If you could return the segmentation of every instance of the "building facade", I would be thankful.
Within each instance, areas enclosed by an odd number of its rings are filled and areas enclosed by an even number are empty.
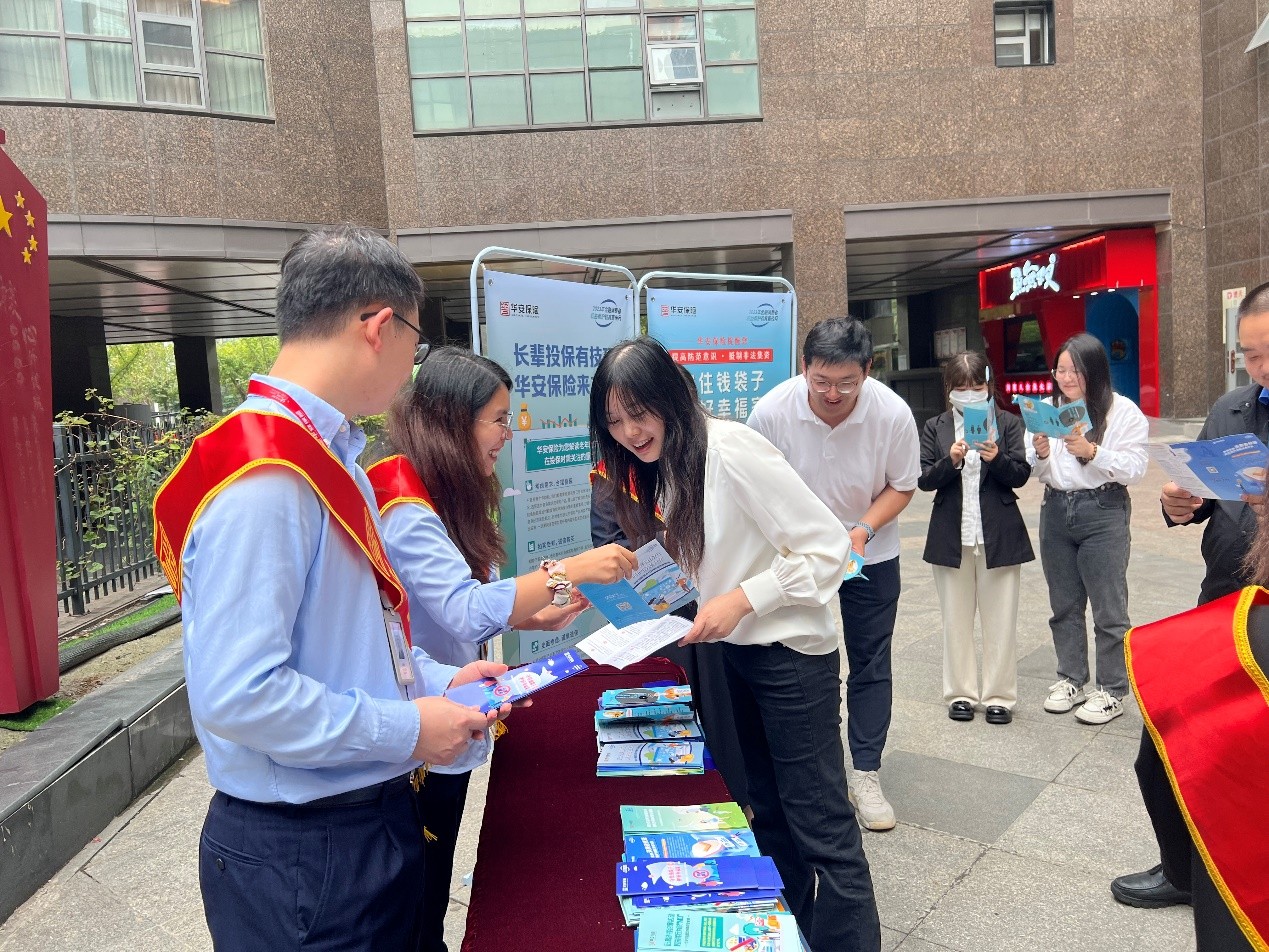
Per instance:
[[[1263,275],[1259,93],[1265,52],[1239,53],[1259,24],[1256,0],[926,0],[359,0],[335,5],[291,0],[21,0],[0,23],[0,118],[9,151],[50,200],[54,335],[64,378],[99,380],[106,342],[176,338],[188,394],[214,369],[213,337],[267,332],[278,255],[299,227],[350,220],[389,231],[437,292],[428,330],[461,337],[469,312],[466,269],[480,248],[495,245],[602,259],[632,267],[784,275],[797,286],[802,327],[848,309],[872,322],[881,364],[916,397],[950,343],[998,348],[991,310],[978,301],[979,273],[1009,262],[1045,261],[1059,247],[1128,229],[1154,246],[1150,315],[1138,307],[1139,347],[1153,349],[1153,399],[1161,415],[1199,415],[1226,385],[1219,289],[1256,285]]]

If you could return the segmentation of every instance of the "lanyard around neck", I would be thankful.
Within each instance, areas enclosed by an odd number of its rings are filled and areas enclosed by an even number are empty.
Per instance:
[[[309,416],[295,399],[288,393],[263,381],[253,378],[249,383],[248,394],[271,399],[282,405],[296,416],[298,420],[313,437],[325,444],[324,439]]]

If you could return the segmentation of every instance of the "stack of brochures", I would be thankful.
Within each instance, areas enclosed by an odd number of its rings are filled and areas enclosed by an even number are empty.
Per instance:
[[[660,776],[704,773],[704,736],[695,716],[690,686],[671,686],[656,688],[635,688],[604,691],[595,716],[598,753],[597,776]]]
[[[636,952],[716,952],[720,950],[752,952],[802,952],[803,948],[793,915],[777,913],[712,913],[666,909],[648,909],[642,917],[637,935]]]
[[[787,912],[780,897],[781,881],[772,861],[761,855],[740,807],[735,802],[678,806],[645,806],[625,805],[621,807],[624,849],[621,863],[617,864],[617,893],[627,925],[642,927],[646,915],[654,912],[773,915]],[[690,935],[699,924],[676,919],[675,934]],[[638,949],[695,949],[695,945],[644,945],[641,937]],[[752,948],[797,952],[799,945],[759,945]],[[670,933],[660,926],[652,931],[659,943]],[[711,925],[732,929],[735,921]]]

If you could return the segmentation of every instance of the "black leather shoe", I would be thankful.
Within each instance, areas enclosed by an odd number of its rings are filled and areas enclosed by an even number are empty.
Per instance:
[[[1159,864],[1144,872],[1120,876],[1112,880],[1110,887],[1113,897],[1120,903],[1139,908],[1161,908],[1181,904],[1191,904],[1191,894],[1174,886],[1167,878]]]
[[[973,706],[969,701],[959,700],[950,703],[948,715],[950,719],[958,721],[972,721],[975,715],[975,711]]]
[[[986,706],[985,714],[985,718],[988,723],[1001,725],[1011,723],[1012,719],[1012,714],[1010,710],[1002,706],[994,705]]]

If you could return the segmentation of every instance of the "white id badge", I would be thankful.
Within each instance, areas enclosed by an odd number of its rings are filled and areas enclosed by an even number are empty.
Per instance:
[[[406,641],[403,622],[399,614],[392,609],[384,608],[385,625],[392,653],[395,677],[399,685],[403,687],[414,684],[415,676],[411,653]]]

